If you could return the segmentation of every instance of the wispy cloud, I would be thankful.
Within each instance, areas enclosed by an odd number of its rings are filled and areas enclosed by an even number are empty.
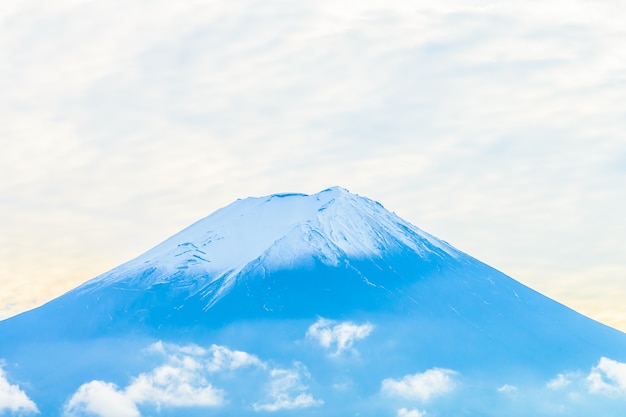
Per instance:
[[[422,417],[426,416],[426,412],[417,410],[418,409],[414,409],[400,408],[397,413],[397,417]]]
[[[595,396],[622,398],[626,400],[626,363],[621,362],[605,357],[601,357],[596,365],[591,368],[588,372],[576,371],[566,371],[557,375],[546,383],[546,387],[551,391],[566,392],[572,396],[579,397],[587,396],[591,394]]]
[[[546,385],[547,388],[553,390],[559,390],[564,388],[568,386],[572,383],[572,376],[568,374],[558,374],[556,377],[549,381]]]
[[[457,373],[451,369],[434,368],[421,373],[412,374],[406,375],[400,379],[389,378],[382,381],[381,391],[385,394],[414,400],[427,401],[433,397],[447,393],[453,390],[456,384],[454,378]]]
[[[371,323],[358,324],[348,321],[341,322],[320,318],[316,322],[309,327],[306,334],[307,338],[314,340],[319,343],[319,345],[332,351],[332,355],[339,355],[344,352],[354,350],[353,346],[355,341],[363,339],[370,335],[374,328]]]
[[[266,364],[260,360],[257,356],[243,351],[232,350],[224,346],[212,344],[208,349],[197,345],[185,345],[167,344],[160,341],[150,346],[147,350],[157,352],[168,357],[171,362],[176,363],[184,363],[192,358],[201,358],[202,365],[208,372],[217,372],[229,370],[235,370],[239,368],[252,366],[265,368]]]
[[[517,387],[513,385],[505,384],[497,388],[497,391],[503,393],[512,393],[517,391]]]
[[[271,382],[269,388],[268,397],[265,401],[257,402],[253,406],[256,411],[267,411],[271,412],[276,411],[319,406],[323,404],[322,400],[314,398],[310,393],[306,392],[308,388],[305,384],[303,380],[310,379],[310,375],[304,365],[300,363],[295,363],[293,369],[274,369],[270,371]]]
[[[7,412],[15,413],[19,415],[25,414],[38,413],[38,409],[36,405],[20,387],[19,385],[9,383],[6,373],[0,362],[0,414]]]

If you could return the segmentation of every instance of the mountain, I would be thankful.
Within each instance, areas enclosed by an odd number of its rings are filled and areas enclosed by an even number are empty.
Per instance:
[[[263,414],[310,416],[551,416],[622,415],[626,405],[626,335],[583,316],[546,297],[399,218],[376,202],[334,186],[315,195],[283,194],[239,200],[197,222],[142,255],[87,282],[49,303],[0,323],[0,415],[24,415],[38,412],[47,416],[243,416]]]

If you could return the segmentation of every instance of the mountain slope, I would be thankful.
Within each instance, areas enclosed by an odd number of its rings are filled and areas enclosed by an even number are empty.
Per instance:
[[[237,201],[194,224],[139,257],[93,279],[41,307],[0,323],[0,355],[10,366],[10,374],[31,385],[31,396],[45,415],[107,415],[86,400],[99,393],[117,397],[133,417],[142,412],[170,415],[206,415],[207,410],[222,415],[251,415],[271,411],[333,415],[401,415],[399,398],[408,398],[407,406],[427,406],[429,396],[414,395],[413,379],[394,379],[408,373],[428,369],[438,382],[466,377],[473,381],[448,385],[449,391],[464,386],[473,394],[462,397],[465,405],[455,410],[441,404],[431,409],[449,415],[488,415],[489,406],[512,379],[530,386],[557,376],[591,369],[602,358],[626,361],[626,335],[593,321],[545,297],[405,221],[373,201],[336,187],[312,195],[282,194]],[[205,373],[180,383],[187,392],[197,392],[181,412],[179,402],[171,399],[163,410],[152,396],[168,398],[163,391],[138,391],[137,384],[152,375],[144,371],[156,365],[144,348],[157,345],[168,361],[185,357],[165,368],[183,374],[203,369]],[[253,369],[246,386],[234,385],[235,363],[246,363]],[[269,399],[254,401],[245,399],[256,394],[251,381],[264,377]],[[208,390],[216,380],[237,394],[228,400],[220,390]],[[209,353],[220,365],[196,365]],[[239,358],[225,369],[220,368],[228,355]],[[619,401],[604,406],[607,414],[623,405]],[[386,410],[390,397],[396,398],[398,409]],[[534,415],[553,415],[549,410],[533,409]],[[467,402],[481,391],[485,401]],[[275,387],[289,388],[272,396]],[[604,385],[621,390],[608,379]],[[195,382],[199,391],[193,391],[190,380]],[[197,364],[188,369],[180,363]]]

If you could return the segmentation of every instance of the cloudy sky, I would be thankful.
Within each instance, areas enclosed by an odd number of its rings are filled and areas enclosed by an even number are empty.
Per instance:
[[[238,198],[290,191],[313,193],[335,184],[374,199],[409,221],[530,286],[592,317],[626,330],[626,55],[626,10],[618,0],[436,0],[296,0],[228,1],[112,0],[3,0],[0,14],[0,317],[6,317],[42,303],[137,255],[196,220]]]

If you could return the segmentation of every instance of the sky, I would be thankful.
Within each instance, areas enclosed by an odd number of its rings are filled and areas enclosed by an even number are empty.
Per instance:
[[[0,14],[0,319],[33,308],[136,256],[195,221],[238,198],[284,192],[314,193],[335,184],[372,198],[410,222],[531,287],[591,317],[626,331],[626,54],[626,11],[621,0],[461,0],[332,0],[195,0],[2,0]]]

